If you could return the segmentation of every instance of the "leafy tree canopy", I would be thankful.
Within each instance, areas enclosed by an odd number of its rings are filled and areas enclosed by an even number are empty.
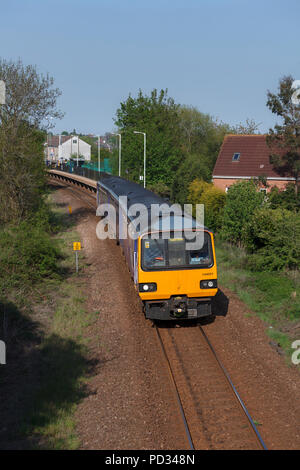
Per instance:
[[[26,66],[19,60],[15,62],[0,59],[0,79],[6,82],[6,103],[0,107],[0,222],[17,222],[26,217],[29,213],[38,209],[42,202],[41,196],[45,189],[45,179],[43,147],[45,136],[42,129],[47,121],[51,125],[49,117],[58,118],[62,117],[62,113],[56,108],[56,101],[61,92],[53,86],[54,82],[52,77],[39,74],[34,66],[30,65]]]
[[[152,184],[161,181],[169,185],[173,180],[175,172],[182,156],[180,148],[179,117],[179,105],[175,104],[174,100],[168,96],[168,90],[161,90],[158,92],[155,88],[149,96],[144,95],[140,89],[137,98],[133,98],[130,94],[127,100],[121,103],[119,108],[116,113],[115,123],[122,135],[122,175],[136,181],[139,181],[139,176],[143,174],[143,164],[144,146],[143,135],[133,133],[133,131],[146,132],[146,156],[147,160],[146,171],[146,175],[147,183]]]
[[[281,119],[281,124],[275,124],[274,129],[270,129],[267,141],[270,148],[270,161],[282,174],[291,175],[296,178],[295,192],[297,192],[299,176],[300,176],[300,104],[296,104],[292,98],[295,92],[293,85],[294,80],[292,76],[285,76],[280,80],[277,94],[268,91],[267,105],[271,111]]]

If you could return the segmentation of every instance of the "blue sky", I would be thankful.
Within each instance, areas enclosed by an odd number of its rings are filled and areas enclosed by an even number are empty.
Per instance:
[[[300,80],[300,0],[139,0],[11,0],[0,4],[0,57],[7,59],[22,59],[25,64],[35,64],[40,72],[52,75],[62,92],[58,107],[66,113],[64,119],[56,124],[57,132],[76,129],[82,132],[103,133],[114,129],[113,117],[121,101],[125,100],[130,93],[135,97],[140,87],[147,95],[154,88],[168,88],[169,94],[178,103],[195,106],[200,110],[231,124],[242,122],[249,118],[262,123],[260,130],[265,131],[276,122],[266,105],[266,93],[268,89],[276,91],[279,79],[284,75],[290,74]]]

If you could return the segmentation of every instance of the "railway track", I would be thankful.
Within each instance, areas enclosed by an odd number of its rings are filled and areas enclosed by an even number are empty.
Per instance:
[[[86,204],[87,204],[94,209],[96,209],[96,194],[91,192],[85,188],[77,188],[76,186],[72,186],[66,182],[64,181],[58,180],[54,180],[53,183],[57,185],[61,185],[63,186],[75,196],[75,198],[82,201],[83,199]]]
[[[184,328],[159,327],[154,325],[159,343],[166,362],[172,384],[183,422],[188,444],[191,450],[200,449],[259,449],[268,450],[257,428],[255,421],[251,416],[230,377],[209,340],[204,327],[194,324],[189,324]],[[95,194],[86,188],[79,188],[59,179],[57,183],[62,185],[78,199],[83,201],[95,210],[96,206]]]
[[[228,373],[219,358],[202,326],[194,325],[183,328],[155,327],[159,343],[166,361],[184,425],[190,449],[223,449],[246,450],[267,449],[254,421],[237,391]]]

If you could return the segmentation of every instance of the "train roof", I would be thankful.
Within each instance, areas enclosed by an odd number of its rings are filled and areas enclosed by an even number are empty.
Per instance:
[[[118,198],[121,196],[126,196],[128,203],[128,208],[132,205],[136,203],[143,203],[147,208],[152,206],[150,204],[161,204],[165,203],[170,204],[162,198],[151,191],[142,187],[142,186],[136,183],[132,182],[120,177],[111,175],[103,172],[100,179],[99,183],[106,187],[114,195]]]
[[[110,194],[118,200],[122,196],[127,196],[127,208],[129,209],[134,204],[143,204],[146,208],[149,215],[152,204],[160,205],[164,204],[169,207],[173,206],[170,202],[157,195],[153,192],[136,183],[126,180],[126,179],[103,172],[101,175],[101,179],[98,181],[100,185],[110,192]],[[181,213],[181,215],[174,213],[171,217],[171,230],[181,230],[183,225],[182,217],[185,219],[184,224],[186,224],[186,228],[199,228],[210,231],[207,227],[198,223],[196,219],[187,213]],[[163,230],[163,223],[164,213],[163,213],[155,219],[151,221],[151,230],[158,231]],[[149,231],[148,223],[146,228],[139,230],[141,234]],[[165,216],[170,216],[170,211],[166,210]]]

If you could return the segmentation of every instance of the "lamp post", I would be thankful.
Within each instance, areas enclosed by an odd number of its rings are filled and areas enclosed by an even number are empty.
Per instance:
[[[101,138],[99,134],[98,139],[98,170],[100,174],[101,170],[100,157],[100,150],[101,142]]]
[[[48,130],[47,128],[47,159],[50,158],[49,153],[49,143],[48,134]],[[52,116],[48,115],[44,118],[47,120],[48,124],[48,128],[49,128],[50,128],[50,120],[53,120],[54,118]],[[52,144],[52,140],[51,138],[51,142]]]
[[[144,189],[146,186],[146,133],[137,131],[134,131],[135,134],[142,134],[144,137],[144,174],[143,178],[144,182]]]
[[[119,136],[119,178],[121,175],[121,134],[115,133],[112,134],[118,136]]]
[[[62,157],[61,140],[61,134],[59,134],[58,152],[58,159],[62,165],[63,158]]]
[[[77,136],[77,168],[79,164],[79,136]]]

